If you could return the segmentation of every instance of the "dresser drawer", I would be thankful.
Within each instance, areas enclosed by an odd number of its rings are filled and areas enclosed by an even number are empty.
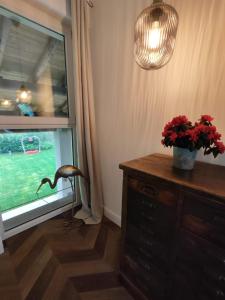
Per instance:
[[[205,280],[204,280],[200,277],[196,277],[194,272],[192,271],[188,268],[186,270],[177,268],[175,276],[173,291],[173,295],[172,299],[175,300],[217,300],[219,299],[224,300],[225,298],[225,294],[224,289],[217,285],[213,282],[209,282]]]
[[[143,292],[148,299],[161,300],[166,300],[167,288],[167,277],[162,274],[156,267],[145,262],[140,259],[135,260],[128,255],[124,255],[122,259],[121,268],[123,273]]]
[[[171,254],[171,247],[148,235],[144,235],[144,234],[139,232],[134,226],[130,225],[127,226],[127,231],[125,239],[125,250],[123,250],[127,253],[133,253],[134,257],[139,256],[152,260],[160,269],[166,272],[168,271],[169,267],[170,260]]]
[[[178,259],[181,257],[185,265],[195,264],[192,267],[198,266],[201,270],[202,274],[206,276],[218,273],[218,279],[214,275],[214,280],[219,281],[223,284],[224,280],[225,270],[225,249],[222,249],[209,242],[190,233],[182,231],[182,236],[180,239],[179,246]],[[210,269],[211,274],[208,273]]]
[[[225,247],[225,206],[216,201],[212,199],[208,199],[197,194],[185,192],[184,195],[184,203],[182,221],[182,226],[186,229],[198,235],[203,237],[208,240],[214,242],[223,247]]]
[[[156,178],[152,179],[147,182],[137,179],[130,177],[128,179],[128,188],[129,188],[141,194],[142,194],[151,199],[153,199],[157,202],[164,204],[168,207],[172,206],[176,206],[178,196],[178,192],[176,186],[171,183],[169,184],[161,180]],[[147,206],[148,204],[146,203],[142,203]]]
[[[173,284],[173,291],[171,299],[176,300],[200,300],[200,299],[196,294],[196,285],[195,280],[192,276],[192,278],[186,274],[186,273],[181,270],[176,270],[175,272]],[[209,300],[211,299],[206,298],[203,300]]]
[[[186,281],[190,288],[187,289],[199,297],[193,299],[209,299],[211,300],[216,299],[225,299],[225,251],[206,241],[186,232],[182,232],[182,238],[181,236],[176,266],[177,272],[176,276],[176,281],[180,281],[177,278],[183,278],[184,283]]]
[[[172,295],[171,299],[174,300],[214,300],[211,296],[207,294],[207,292],[204,288],[203,286],[199,286],[198,283],[193,275],[193,273],[186,273],[181,270],[176,270],[175,276],[174,279],[174,283]]]
[[[170,242],[173,237],[174,232],[176,227],[176,207],[166,207],[166,205],[156,201],[157,200],[150,199],[145,196],[133,191],[130,197],[128,202],[127,213],[127,224],[131,224],[138,229],[140,235],[146,235],[153,238],[160,240],[165,243]],[[148,202],[148,206],[143,204]]]

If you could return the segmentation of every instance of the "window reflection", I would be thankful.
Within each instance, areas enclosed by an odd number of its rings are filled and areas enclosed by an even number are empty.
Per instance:
[[[68,117],[67,89],[65,61],[64,37],[22,17],[16,15],[0,7],[0,103],[0,115],[23,116],[67,117]]]

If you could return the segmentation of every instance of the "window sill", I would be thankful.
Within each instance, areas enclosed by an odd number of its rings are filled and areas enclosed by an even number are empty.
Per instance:
[[[28,204],[11,210],[4,213],[2,213],[2,216],[5,234],[3,235],[8,236],[7,232],[15,229],[19,226],[23,225],[26,223],[31,222],[35,219],[39,218],[44,215],[47,215],[55,210],[62,208],[69,205],[69,204],[72,205],[72,195],[63,198],[56,194]],[[77,204],[75,200],[75,205]]]

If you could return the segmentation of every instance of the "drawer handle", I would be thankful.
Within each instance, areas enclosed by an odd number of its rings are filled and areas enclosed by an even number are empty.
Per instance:
[[[221,216],[216,216],[212,219],[216,222],[218,222],[222,224],[225,224],[225,218]]]
[[[222,275],[219,276],[219,281],[225,282],[225,277]]]
[[[155,218],[153,218],[153,217],[146,214],[146,212],[141,212],[141,217],[147,220],[152,223],[155,222]]]
[[[219,254],[219,256],[215,255],[215,253],[213,253],[211,249],[211,251],[208,249],[206,249],[204,250],[207,256],[215,258],[224,264],[225,264],[225,258],[223,255],[222,258]]]
[[[152,258],[151,252],[150,254],[148,251],[145,251],[147,250],[141,247],[140,249],[139,247],[139,251],[140,253],[148,258]]]
[[[144,204],[146,206],[150,209],[152,209],[152,210],[157,208],[157,205],[150,202],[148,201],[150,200],[143,200],[141,201],[143,206]]]
[[[151,271],[151,266],[146,263],[140,259],[139,260],[140,267],[141,265],[145,270],[150,271]]]
[[[142,231],[147,233],[153,237],[155,234],[151,229],[148,229],[150,228],[142,225],[140,225],[140,228]]]
[[[141,191],[145,194],[155,197],[158,195],[157,191],[151,186],[145,186],[141,188]]]
[[[217,290],[216,293],[217,296],[223,296],[224,298],[224,294],[223,291],[219,290]]]
[[[144,282],[139,279],[136,279],[137,284],[142,288],[140,289],[143,289],[147,294],[148,292],[148,288],[145,284]]]
[[[151,247],[153,246],[153,242],[147,241],[145,241],[145,244]]]
[[[145,245],[149,247],[153,247],[154,243],[150,241],[146,238],[146,239],[142,237],[141,236],[140,242]]]

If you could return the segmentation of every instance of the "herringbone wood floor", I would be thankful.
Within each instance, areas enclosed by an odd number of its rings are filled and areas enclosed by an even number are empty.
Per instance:
[[[60,216],[37,226],[7,240],[6,245],[7,249],[5,254],[0,257],[0,300],[20,300],[24,299],[29,300],[94,300],[132,300],[132,298],[121,284],[117,276],[120,233],[120,229],[105,218],[102,224],[92,226],[84,225],[79,221],[75,221],[69,228],[65,226],[65,216]]]

